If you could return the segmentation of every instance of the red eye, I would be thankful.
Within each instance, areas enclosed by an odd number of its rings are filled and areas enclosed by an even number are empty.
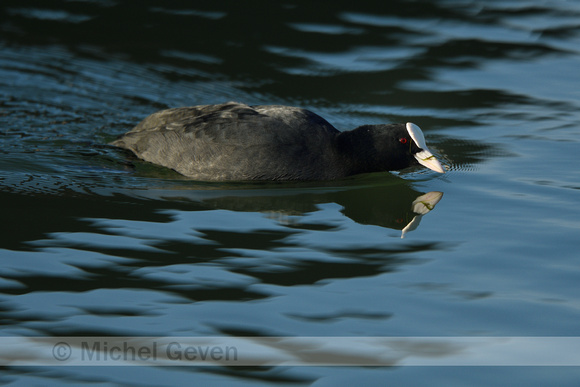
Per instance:
[[[408,140],[406,139],[408,138],[401,138],[399,139],[400,143],[405,144],[406,144]]]

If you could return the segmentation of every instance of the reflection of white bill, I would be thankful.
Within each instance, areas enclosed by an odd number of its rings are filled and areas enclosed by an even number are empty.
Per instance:
[[[580,366],[580,337],[0,337],[0,366],[129,366],[329,366]]]
[[[442,199],[443,193],[437,191],[433,191],[417,197],[413,202],[411,207],[413,212],[417,214],[407,225],[402,231],[401,238],[404,238],[406,233],[415,230],[419,226],[422,216],[433,210],[436,204]]]

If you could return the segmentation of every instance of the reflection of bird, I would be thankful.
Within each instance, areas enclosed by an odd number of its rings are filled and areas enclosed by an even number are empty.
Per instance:
[[[420,196],[416,198],[412,204],[412,211],[417,215],[404,227],[402,231],[401,238],[404,238],[406,233],[415,230],[419,225],[422,216],[433,210],[436,204],[442,199],[443,193],[436,191],[432,191]]]
[[[285,106],[252,106],[231,102],[219,105],[209,105],[171,109],[158,112],[149,116],[133,129],[112,143],[116,146],[129,149],[141,159],[173,169],[182,174],[198,180],[217,181],[240,180],[330,180],[362,173],[402,169],[419,163],[437,172],[444,173],[443,168],[426,146],[423,134],[415,124],[363,125],[351,131],[340,132],[321,117],[307,110]]]

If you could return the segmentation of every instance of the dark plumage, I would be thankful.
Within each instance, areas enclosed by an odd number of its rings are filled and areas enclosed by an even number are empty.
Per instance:
[[[331,180],[362,173],[402,169],[420,163],[443,174],[443,168],[426,147],[421,130],[415,124],[363,125],[351,131],[340,132],[320,116],[301,108],[275,105],[269,106],[252,106],[230,102],[224,104],[187,107],[164,110],[148,116],[132,130],[121,136],[111,144],[131,151],[141,159],[170,168],[186,176],[205,181],[284,180]]]

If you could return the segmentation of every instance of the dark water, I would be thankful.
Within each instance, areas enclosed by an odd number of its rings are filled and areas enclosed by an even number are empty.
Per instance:
[[[438,1],[233,2],[3,1],[0,7],[0,199],[3,223],[0,256],[0,329],[3,336],[526,336],[578,336],[580,332],[580,258],[578,254],[580,223],[580,1]],[[449,170],[444,176],[421,169],[367,175],[334,182],[283,184],[212,184],[189,181],[170,171],[141,162],[104,145],[154,111],[171,107],[222,102],[232,100],[255,104],[292,104],[313,110],[342,130],[368,123],[413,121],[424,129],[428,142]],[[116,367],[0,368],[0,383],[29,386],[92,383],[96,385],[364,385],[578,385],[580,370],[575,367],[328,367],[190,368]],[[420,219],[412,209],[413,200],[427,192],[443,192],[442,201]]]

